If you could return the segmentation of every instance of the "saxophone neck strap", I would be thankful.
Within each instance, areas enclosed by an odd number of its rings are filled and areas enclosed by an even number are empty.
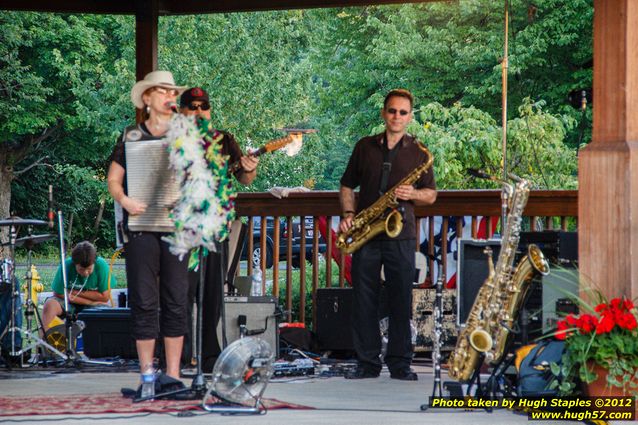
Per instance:
[[[401,142],[397,143],[397,144],[393,149],[389,149],[385,136],[382,143],[383,158],[382,173],[381,177],[379,190],[379,194],[382,195],[386,192],[388,184],[389,177],[392,167],[392,162],[396,156],[400,147]]]

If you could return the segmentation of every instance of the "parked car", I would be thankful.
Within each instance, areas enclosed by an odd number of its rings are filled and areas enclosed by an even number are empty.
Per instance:
[[[242,251],[241,260],[246,260],[250,257],[254,266],[259,266],[261,259],[261,217],[253,217],[253,223],[254,223],[252,236],[253,240],[253,248],[251,253],[247,252],[248,243],[246,239]],[[297,268],[300,264],[301,236],[301,228],[300,217],[293,217],[292,228],[292,266]],[[266,268],[272,267],[274,259],[274,217],[266,217]],[[304,258],[309,261],[312,261],[313,253],[312,254],[313,242],[314,222],[313,217],[305,217],[303,231],[306,237],[305,252]],[[280,261],[286,260],[289,232],[287,228],[287,220],[284,218],[280,218],[280,232],[279,239],[280,243],[279,256]],[[318,252],[320,254],[326,251],[326,242],[320,234],[319,241]]]

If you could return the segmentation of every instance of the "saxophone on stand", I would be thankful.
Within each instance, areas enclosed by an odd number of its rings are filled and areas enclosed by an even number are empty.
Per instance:
[[[529,181],[510,175],[517,182],[514,186],[504,182],[504,190],[510,195],[508,201],[508,214],[502,237],[501,249],[495,266],[492,261],[491,250],[489,246],[485,251],[488,257],[488,276],[479,290],[464,327],[459,334],[456,346],[448,361],[448,374],[452,379],[463,382],[469,381],[481,366],[481,358],[492,364],[498,363],[505,353],[508,337],[513,331],[514,323],[533,277],[538,274],[545,275],[549,274],[549,265],[537,245],[530,245],[527,253],[514,270],[513,263],[520,237],[522,214],[529,196]]]

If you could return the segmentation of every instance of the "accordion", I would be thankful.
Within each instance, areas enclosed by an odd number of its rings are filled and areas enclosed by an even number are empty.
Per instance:
[[[175,176],[175,172],[169,166],[169,154],[167,148],[167,143],[163,140],[125,141],[127,196],[145,203],[147,207],[146,211],[142,214],[128,217],[128,229],[132,231],[165,232],[172,232],[176,230],[173,220],[169,216],[170,210],[174,207],[180,196],[180,185]]]

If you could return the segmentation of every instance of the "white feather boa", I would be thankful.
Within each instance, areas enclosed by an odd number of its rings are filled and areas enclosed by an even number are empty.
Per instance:
[[[171,120],[167,136],[170,166],[175,171],[177,179],[181,186],[181,195],[171,214],[176,226],[175,233],[162,239],[170,244],[170,251],[181,259],[194,248],[202,247],[215,252],[215,242],[223,240],[228,234],[228,222],[234,218],[233,196],[228,196],[229,190],[223,190],[228,184],[226,159],[221,155],[221,148],[215,141],[207,153],[204,149],[203,142],[206,131],[199,128],[194,118],[176,114]],[[214,149],[212,158],[210,149]],[[219,197],[220,193],[227,195]]]

